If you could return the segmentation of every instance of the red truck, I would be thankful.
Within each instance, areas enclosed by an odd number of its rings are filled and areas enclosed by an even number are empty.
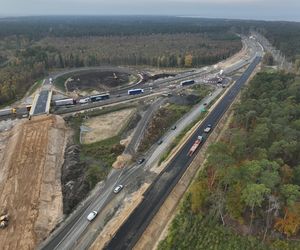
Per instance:
[[[198,136],[198,137],[190,149],[188,153],[188,156],[192,156],[193,154],[199,146],[200,144],[203,140],[203,136]]]

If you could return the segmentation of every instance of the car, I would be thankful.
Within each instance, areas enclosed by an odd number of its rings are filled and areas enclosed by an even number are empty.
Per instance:
[[[94,220],[98,213],[96,212],[98,211],[92,211],[92,213],[91,211],[87,217],[87,220],[90,221]]]
[[[145,160],[146,159],[142,158],[137,161],[138,164],[142,164]]]
[[[171,126],[171,130],[175,130],[177,127],[175,124],[172,128]]]
[[[206,128],[204,130],[205,133],[209,133],[210,132],[212,127],[211,124],[208,124]]]
[[[206,103],[202,104],[205,106],[208,104]]]
[[[159,140],[158,142],[158,146],[159,145],[163,143],[163,140]]]
[[[116,194],[118,193],[123,189],[123,185],[119,185],[117,186],[116,186],[113,192]]]

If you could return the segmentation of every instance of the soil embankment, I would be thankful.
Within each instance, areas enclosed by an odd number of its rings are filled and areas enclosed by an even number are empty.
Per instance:
[[[34,249],[50,232],[62,218],[63,214],[61,183],[61,167],[63,162],[64,148],[66,143],[67,131],[63,119],[57,116],[42,116],[38,117],[34,117],[30,120],[22,121],[11,130],[7,142],[6,146],[3,150],[3,156],[0,168],[1,175],[0,182],[0,212],[7,211],[10,218],[8,227],[4,229],[0,230],[0,235],[1,249]]]

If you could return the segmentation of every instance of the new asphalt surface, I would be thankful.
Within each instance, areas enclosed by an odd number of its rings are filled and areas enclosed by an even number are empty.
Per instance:
[[[119,229],[114,237],[107,245],[104,249],[113,250],[119,250],[132,249],[162,204],[174,187],[192,161],[196,153],[191,157],[187,155],[189,150],[196,139],[198,135],[203,135],[204,128],[210,123],[214,128],[218,122],[229,107],[258,64],[261,60],[261,57],[256,57],[243,74],[235,83],[233,87],[229,91],[222,99],[199,127],[193,135],[172,160],[162,173],[158,176],[148,189],[148,191],[144,194],[144,198],[140,205],[133,212],[126,221]]]

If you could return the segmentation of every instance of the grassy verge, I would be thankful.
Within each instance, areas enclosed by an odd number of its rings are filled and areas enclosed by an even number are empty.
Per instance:
[[[130,73],[128,82],[131,83],[136,83],[139,79],[140,78],[135,75],[131,74]]]
[[[210,86],[199,84],[198,85],[194,85],[192,88],[193,94],[195,94],[197,97],[196,101],[195,99],[195,104],[198,103],[206,96],[212,91],[212,87]]]
[[[179,143],[189,130],[190,130],[194,127],[196,123],[203,119],[206,116],[207,112],[207,111],[203,112],[202,112],[196,120],[185,128],[173,141],[171,144],[162,156],[159,161],[159,165],[164,161],[167,159],[171,152]]]
[[[169,105],[162,108],[157,111],[153,118],[148,125],[147,129],[138,149],[140,152],[144,152],[148,150],[151,146],[152,145],[158,141],[161,137],[170,127],[173,124],[186,113],[191,110],[191,106],[187,105],[183,105],[169,104]]]
[[[192,123],[185,128],[173,141],[172,143],[162,156],[159,161],[159,165],[164,161],[167,159],[171,152],[178,144],[189,130],[193,127],[194,127],[196,123],[203,119],[207,114],[207,110],[221,97],[225,90],[223,90],[216,98],[205,107],[205,111],[201,113],[197,119]],[[209,93],[208,91],[207,95]]]
[[[36,81],[33,86],[32,86],[28,92],[28,95],[32,95],[40,86],[41,88],[42,82],[43,84],[43,79],[39,79],[41,80]]]
[[[113,137],[97,142],[89,144],[80,144],[80,140],[80,127],[85,117],[90,117],[102,115],[113,112],[125,109],[134,107],[133,103],[125,105],[120,105],[105,109],[100,109],[79,114],[78,116],[67,119],[68,122],[75,132],[74,135],[74,142],[80,145],[80,160],[87,164],[87,169],[85,177],[88,183],[90,188],[93,188],[97,183],[105,178],[108,174],[110,170],[113,163],[117,158],[124,150],[124,146],[120,145],[121,134],[124,132],[129,124],[125,124],[121,132],[117,135]]]
[[[66,90],[65,87],[65,83],[67,79],[72,75],[69,74],[67,74],[56,78],[54,81],[54,83],[55,87],[56,87],[63,92],[67,91]]]

